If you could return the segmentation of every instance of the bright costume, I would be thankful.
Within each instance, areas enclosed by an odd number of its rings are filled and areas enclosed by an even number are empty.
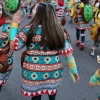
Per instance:
[[[100,85],[100,69],[98,69],[94,75],[90,78],[90,82],[93,84],[98,85]]]
[[[21,10],[23,15],[26,15],[25,3],[22,3],[21,6]]]
[[[76,29],[76,36],[77,40],[76,43],[78,47],[80,44],[80,50],[83,50],[84,48],[84,44],[83,44],[85,40],[85,33],[84,33],[86,29],[89,29],[90,27],[90,25],[84,21],[84,20],[83,16],[82,11],[84,8],[84,4],[82,2],[78,2],[80,3],[77,3],[76,10],[76,15],[74,20]],[[79,40],[80,38],[80,31],[81,33],[81,45]],[[78,9],[77,10],[77,8],[78,8]]]
[[[24,61],[22,68],[22,93],[26,96],[38,96],[43,94],[54,95],[57,91],[58,88],[61,84],[63,72],[63,67],[58,55],[61,54],[66,54],[72,52],[73,50],[71,46],[66,39],[66,34],[64,34],[65,40],[65,45],[64,49],[58,51],[56,50],[49,50],[48,46],[44,52],[43,48],[40,44],[41,38],[42,26],[40,25],[35,29],[36,33],[36,36],[34,36],[32,42],[30,46],[26,47],[27,49],[27,50]],[[15,38],[16,33],[17,35],[17,30],[16,25],[13,24],[10,33],[10,40],[15,40],[14,47],[15,50],[18,50],[24,47],[27,39],[28,32],[30,28],[30,25],[26,26]],[[77,70],[76,65],[74,59],[74,57],[72,57],[65,60],[67,61],[70,68],[70,74],[73,80],[75,81],[74,77],[73,76],[74,73],[77,73]]]
[[[13,56],[13,52],[14,51],[10,50],[9,41],[9,34],[10,28],[10,24],[9,20],[8,22],[6,18],[2,17],[0,20],[0,52],[4,51],[8,59],[8,64],[10,65],[7,71],[8,72],[2,73],[0,73],[0,85],[2,85],[6,83],[7,82],[12,70],[13,66],[13,60],[14,60]]]
[[[100,43],[100,10],[97,9],[97,10],[95,14],[95,22],[96,22],[91,28],[91,33],[90,34],[91,38],[94,42],[94,47],[98,47]],[[94,56],[94,50],[96,49],[92,48],[92,50],[91,55]],[[98,6],[99,6],[99,5],[98,4]]]
[[[75,10],[75,5],[74,4],[75,0],[70,0],[69,3],[70,15],[70,16],[74,17],[76,15]]]
[[[88,82],[92,84],[90,85],[100,85],[100,69],[98,69],[95,73],[90,79],[90,82]],[[99,95],[96,100],[100,100],[100,95]]]
[[[63,25],[65,25],[66,21],[66,16],[64,16],[65,4],[64,0],[58,0],[59,11],[58,9],[57,14],[57,15],[59,22],[63,23],[61,22],[63,21],[64,22]]]

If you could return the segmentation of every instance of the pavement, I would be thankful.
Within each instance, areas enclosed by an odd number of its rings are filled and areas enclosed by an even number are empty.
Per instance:
[[[97,56],[93,57],[90,55],[91,49],[92,45],[93,47],[93,41],[90,39],[89,32],[90,31],[86,32],[86,36],[85,49],[82,51],[79,50],[79,46],[78,48],[75,44],[76,38],[75,31],[76,31],[73,24],[69,24],[70,18],[71,17],[67,16],[67,22],[65,26],[67,28],[68,32],[71,36],[71,40],[72,40],[71,44],[74,49],[74,53],[73,54],[75,58],[77,65],[80,78],[80,82],[76,83],[73,83],[69,76],[69,69],[65,60],[65,57],[63,56],[60,57],[63,63],[64,69],[62,84],[58,91],[57,95],[56,100],[96,100],[96,98],[100,92],[100,87],[98,86],[97,86],[93,89],[88,87],[89,80],[90,78],[95,72],[98,69],[99,65],[97,62],[96,57]],[[0,100],[30,100],[32,99],[28,97],[24,97],[22,93],[20,92],[21,82],[21,70],[20,59],[22,51],[26,48],[23,49],[19,51],[15,52],[15,56],[14,67],[11,74],[8,82],[2,87],[2,91],[0,93]],[[25,19],[20,26],[21,30],[29,21],[26,17]],[[49,100],[47,95],[43,95],[42,98],[42,100]],[[96,51],[96,55],[100,54],[99,47]]]

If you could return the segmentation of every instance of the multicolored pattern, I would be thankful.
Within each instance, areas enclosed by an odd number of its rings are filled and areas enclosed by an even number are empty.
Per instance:
[[[0,30],[1,28],[2,34],[1,32],[0,45],[0,51],[5,51],[5,53],[7,56],[9,65],[10,65],[7,71],[7,72],[1,74],[0,72],[0,85],[5,84],[7,81],[11,73],[13,66],[13,59],[14,61],[13,55],[13,51],[9,50],[9,40],[8,42],[9,38],[10,24],[7,20],[1,27]]]
[[[64,33],[65,41],[65,45],[64,49],[57,51],[56,50],[54,51],[49,50],[48,46],[44,52],[43,47],[41,47],[39,43],[41,40],[41,26],[39,26],[36,30],[36,36],[33,37],[33,40],[31,44],[27,47],[27,51],[25,56],[24,61],[22,68],[22,93],[26,96],[36,96],[44,94],[48,94],[51,95],[56,93],[58,88],[61,84],[62,77],[63,71],[63,67],[58,55],[61,54],[66,54],[73,51],[73,50],[70,44],[68,43],[66,33]],[[28,32],[30,28],[30,26],[26,26],[19,34],[20,35],[17,35],[15,39],[15,43],[14,46],[15,50],[18,50],[24,47],[27,39]]]
[[[92,82],[94,84],[100,85],[100,69],[98,69],[94,75],[90,78],[90,82]]]

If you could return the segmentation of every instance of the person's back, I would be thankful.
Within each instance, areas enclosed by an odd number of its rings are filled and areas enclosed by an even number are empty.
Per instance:
[[[26,96],[32,96],[32,100],[41,100],[41,95],[46,94],[50,95],[49,96],[49,100],[55,100],[56,94],[58,88],[61,84],[62,77],[63,71],[63,67],[58,55],[63,54],[65,54],[66,58],[66,62],[67,61],[70,68],[70,73],[74,81],[79,81],[79,77],[77,73],[77,69],[76,66],[72,53],[73,50],[71,46],[68,42],[67,39],[66,34],[64,34],[63,30],[58,21],[56,15],[54,8],[50,4],[44,3],[38,3],[33,9],[33,13],[34,17],[30,23],[26,26],[23,29],[20,33],[16,36],[17,29],[18,27],[17,23],[20,22],[20,18],[18,17],[19,13],[18,11],[14,16],[13,21],[11,26],[12,26],[10,34],[11,46],[13,48],[16,50],[18,50],[25,46],[26,46],[27,49],[26,50],[23,54],[24,54],[22,57],[22,93]],[[74,63],[73,64],[73,65],[70,64]],[[17,22],[16,20],[17,18]]]

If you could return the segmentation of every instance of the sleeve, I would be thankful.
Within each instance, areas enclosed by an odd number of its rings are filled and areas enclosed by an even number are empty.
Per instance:
[[[16,51],[22,49],[25,45],[27,39],[27,35],[30,28],[27,26],[20,32],[17,32],[20,34],[17,34],[14,40],[14,50]]]
[[[30,28],[28,27],[30,26],[25,26],[22,31],[19,32],[18,29],[18,27],[16,27],[16,23],[15,23],[11,26],[10,33],[10,41],[14,41],[14,50],[16,51],[22,49],[25,45],[27,39],[27,35]]]
[[[66,54],[71,53],[69,52],[73,52],[73,49],[67,39],[67,34],[64,32],[65,45],[65,47],[63,49],[59,50],[59,55]]]
[[[98,69],[95,73],[90,79],[90,82],[94,84],[100,85],[100,69]]]

